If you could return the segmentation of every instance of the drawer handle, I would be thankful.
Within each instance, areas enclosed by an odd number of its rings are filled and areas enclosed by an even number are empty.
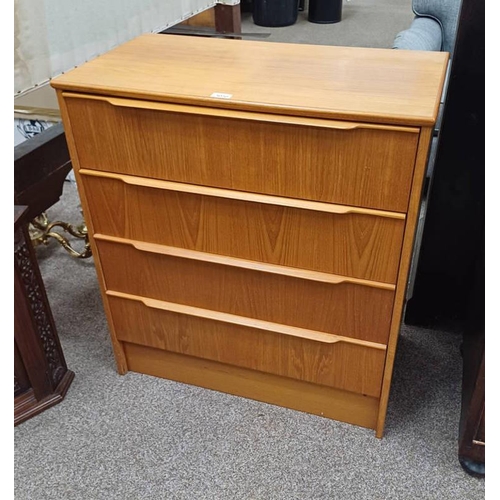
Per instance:
[[[160,180],[142,177],[138,177],[95,170],[80,169],[80,175],[91,177],[98,177],[118,180],[129,185],[157,189],[207,196],[264,204],[323,212],[341,215],[350,214],[369,215],[394,219],[405,220],[406,216],[404,213],[361,208],[352,206],[313,201],[240,191],[209,187],[192,184]]]
[[[146,242],[139,241],[96,233],[93,238],[99,241],[104,241],[131,246],[137,250],[143,252],[176,257],[229,266],[256,271],[293,277],[294,278],[326,283],[334,285],[345,284],[350,284],[364,286],[392,291],[397,287],[393,284],[375,281],[338,275],[322,272],[302,269],[254,261],[245,259],[169,246]]]
[[[323,128],[344,131],[350,131],[358,129],[369,129],[412,133],[419,134],[420,128],[373,124],[360,122],[348,122],[317,118],[302,117],[290,115],[243,111],[238,111],[224,108],[219,106],[228,106],[237,101],[222,101],[218,99],[206,99],[207,107],[191,105],[174,104],[162,102],[100,96],[85,94],[63,92],[63,98],[77,98],[105,102],[115,107],[161,111],[184,114],[195,115],[252,121]],[[213,107],[216,102],[218,107]]]
[[[266,113],[260,113],[230,110],[198,106],[186,106],[174,104],[146,101],[140,101],[116,98],[99,98],[116,107],[139,109],[143,109],[193,115],[214,117],[271,123],[284,124],[314,127],[348,131],[363,128],[379,128],[379,127],[353,122],[346,122],[313,118],[305,118],[286,115],[281,115]],[[218,103],[222,102],[218,99],[214,99]]]
[[[256,319],[215,311],[174,303],[147,298],[125,293],[108,290],[106,294],[113,297],[141,302],[149,308],[197,317],[220,322],[233,324],[286,335],[328,344],[333,344],[343,342],[386,351],[386,345],[322,332],[284,325]]]

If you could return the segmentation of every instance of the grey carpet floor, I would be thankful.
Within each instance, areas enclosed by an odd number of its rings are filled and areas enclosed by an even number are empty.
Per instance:
[[[341,22],[333,24],[315,24],[307,21],[307,11],[299,12],[297,23],[291,27],[275,28],[262,27],[254,24],[251,13],[243,13],[242,18],[242,32],[247,33],[268,33],[270,36],[264,40],[275,42],[298,43],[326,45],[335,45],[386,48],[391,48],[396,34],[409,27],[414,17],[411,7],[412,0],[353,0],[343,3],[342,18]]]
[[[460,406],[461,362],[458,337],[451,333],[407,327],[402,328],[384,439],[378,441],[372,431],[266,404],[135,373],[119,376],[116,371],[92,259],[84,261],[74,260],[55,244],[38,249],[39,261],[68,366],[77,374],[64,402],[15,428],[15,497],[19,500],[161,500],[165,499],[242,500],[416,500],[472,500],[484,498],[484,480],[473,479],[462,470],[457,459],[457,441]],[[382,47],[390,47],[395,34],[411,24],[411,0],[355,0],[344,4],[343,21],[337,25],[310,25],[303,12],[294,27],[274,29],[256,27],[247,14],[243,21],[244,32],[271,32],[270,41]],[[67,182],[62,200],[49,211],[51,218],[79,222],[78,196],[74,185]]]

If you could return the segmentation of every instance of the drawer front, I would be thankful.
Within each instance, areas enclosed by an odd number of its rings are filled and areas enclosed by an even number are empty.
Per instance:
[[[119,340],[246,368],[355,392],[375,397],[379,397],[386,350],[343,342],[331,343],[301,338],[274,332],[159,309],[160,305],[146,305],[141,301],[108,296],[114,324]]]
[[[83,175],[83,184],[92,215],[92,224],[96,233],[268,263],[395,284],[404,228],[404,220],[354,213],[339,214],[282,206],[174,191],[160,183],[160,188],[145,187],[119,179]]]
[[[77,148],[80,167],[194,184],[401,212],[406,213],[418,140],[418,129],[379,126],[271,115],[236,112],[216,110],[114,98],[98,98],[90,99],[65,97]],[[192,114],[185,110],[198,110],[203,114]]]
[[[199,260],[204,254],[190,255],[186,258],[160,253],[169,251],[170,247],[142,246],[139,242],[121,243],[97,240],[98,250],[107,289],[252,318],[386,344],[389,332],[394,295],[394,291],[353,283],[330,283],[238,267],[237,259],[230,260],[228,265]]]

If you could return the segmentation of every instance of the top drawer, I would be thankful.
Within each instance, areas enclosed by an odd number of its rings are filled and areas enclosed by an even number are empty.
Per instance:
[[[397,127],[195,107],[117,98],[79,95],[64,93],[75,141],[80,167],[180,182],[392,211],[406,212],[410,191],[419,132],[419,128]]]

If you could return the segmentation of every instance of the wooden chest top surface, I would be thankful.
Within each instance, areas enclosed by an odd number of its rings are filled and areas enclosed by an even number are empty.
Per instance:
[[[153,34],[138,37],[53,80],[53,87],[63,90],[223,108],[358,121],[410,125],[431,125],[436,119],[449,53],[349,47],[305,45]]]

